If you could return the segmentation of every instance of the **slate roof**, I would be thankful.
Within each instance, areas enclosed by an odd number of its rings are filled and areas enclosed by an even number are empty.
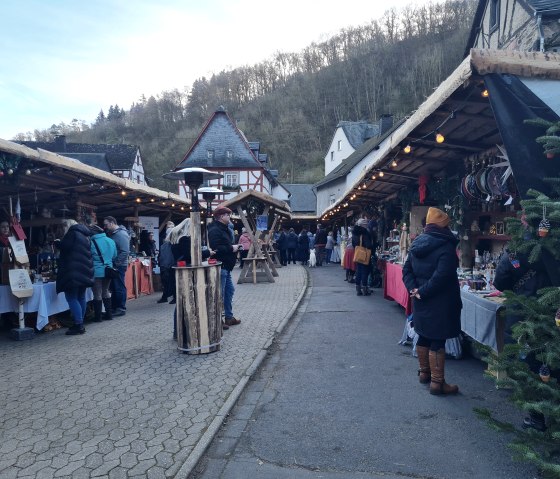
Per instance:
[[[139,147],[134,145],[114,144],[94,144],[72,143],[67,143],[64,141],[45,142],[25,141],[16,142],[25,146],[35,149],[39,148],[66,156],[76,153],[83,154],[105,154],[106,160],[111,170],[129,170],[133,167]],[[75,158],[81,160],[80,158]]]
[[[250,145],[259,146],[258,142],[248,143],[242,134],[225,111],[220,107],[211,117],[203,128],[200,134],[183,159],[176,167],[176,169],[188,167],[219,168],[262,168],[261,164],[251,149]],[[213,156],[209,157],[208,151],[212,151]],[[227,151],[231,152],[231,156],[228,157]]]
[[[289,201],[292,213],[305,212],[309,212],[316,213],[316,196],[312,188],[313,188],[313,184],[284,184],[284,186],[291,194]]]
[[[107,160],[105,153],[65,153],[64,156],[75,159],[86,165],[111,173],[112,171]]]
[[[364,143],[353,153],[348,157],[322,180],[314,185],[314,188],[318,188],[347,175],[351,170],[355,166],[398,128],[407,120],[403,118],[394,125],[382,135],[371,138]]]
[[[366,140],[379,134],[379,124],[372,124],[365,121],[352,122],[350,121],[342,121],[338,123],[337,128],[342,128],[349,142],[354,150],[358,149]]]

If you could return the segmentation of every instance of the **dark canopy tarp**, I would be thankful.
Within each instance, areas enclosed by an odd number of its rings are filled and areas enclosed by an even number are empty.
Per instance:
[[[484,80],[489,92],[490,103],[501,135],[506,149],[520,195],[525,199],[528,189],[532,188],[547,194],[551,188],[542,179],[549,177],[557,177],[560,171],[560,158],[549,159],[545,156],[543,146],[536,142],[536,138],[545,134],[545,129],[525,124],[524,120],[540,118],[555,122],[559,121],[560,117],[538,97],[515,75],[503,74],[489,74],[484,76]]]

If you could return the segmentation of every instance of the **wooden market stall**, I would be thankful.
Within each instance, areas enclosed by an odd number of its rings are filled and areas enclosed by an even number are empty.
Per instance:
[[[16,219],[26,236],[23,242],[28,261],[15,263],[5,247],[1,250],[0,295],[7,298],[11,295],[8,277],[9,270],[25,269],[34,280],[32,296],[25,300],[24,312],[38,312],[36,328],[41,329],[48,324],[49,316],[68,309],[63,295],[56,295],[53,288],[56,277],[56,254],[53,244],[54,240],[61,237],[63,225],[67,219],[82,220],[87,214],[97,219],[98,223],[106,216],[112,216],[138,234],[139,219],[146,217],[154,218],[162,225],[168,220],[178,221],[190,207],[190,202],[174,194],[121,178],[73,159],[40,149],[36,150],[16,143],[0,139],[0,216],[10,219],[13,232]],[[132,257],[126,276],[129,298],[154,292],[151,258]],[[1,313],[14,312],[15,301],[2,301]]]
[[[274,282],[274,277],[278,276],[277,268],[279,265],[276,253],[273,248],[274,233],[280,228],[280,222],[282,218],[291,219],[291,209],[286,203],[266,194],[252,190],[247,190],[231,199],[221,204],[237,213],[251,239],[251,246],[247,256],[244,260],[243,268],[238,279],[238,284],[249,282],[255,283],[262,282]]]

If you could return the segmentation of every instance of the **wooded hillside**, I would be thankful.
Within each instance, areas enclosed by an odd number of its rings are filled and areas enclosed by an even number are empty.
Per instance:
[[[298,53],[277,52],[271,58],[252,66],[243,66],[198,79],[189,89],[166,91],[148,98],[143,97],[127,111],[115,104],[106,114],[102,111],[92,124],[79,120],[16,136],[20,140],[48,140],[55,134],[66,134],[70,142],[135,144],[140,146],[147,174],[154,186],[174,191],[177,185],[161,179],[162,173],[170,170],[181,160],[214,110],[222,104],[250,141],[261,141],[261,153],[268,153],[271,168],[279,170],[281,181],[292,183],[316,182],[323,177],[323,160],[337,124],[341,120],[376,120],[383,114],[391,113],[397,119],[410,114],[461,62],[477,1],[473,0],[448,0],[443,2],[389,10],[380,18],[363,25],[342,30],[336,35],[323,42],[313,43]]]

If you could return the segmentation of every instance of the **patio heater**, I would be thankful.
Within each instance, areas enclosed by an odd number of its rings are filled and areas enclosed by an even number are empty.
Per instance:
[[[215,352],[220,349],[223,334],[221,317],[222,309],[221,285],[220,281],[221,263],[209,264],[202,264],[201,243],[201,229],[200,206],[198,199],[199,188],[205,181],[222,178],[221,174],[211,172],[203,168],[193,167],[170,172],[162,176],[167,179],[183,180],[190,190],[192,203],[190,215],[191,265],[175,266],[177,301],[176,318],[178,349],[182,352],[195,355]]]
[[[183,180],[189,188],[192,202],[190,215],[191,221],[191,256],[192,266],[198,266],[202,263],[201,248],[200,208],[200,204],[198,198],[199,189],[204,182],[209,180],[223,178],[222,174],[212,172],[203,168],[197,167],[191,167],[170,172],[163,175],[164,178],[168,179]]]

